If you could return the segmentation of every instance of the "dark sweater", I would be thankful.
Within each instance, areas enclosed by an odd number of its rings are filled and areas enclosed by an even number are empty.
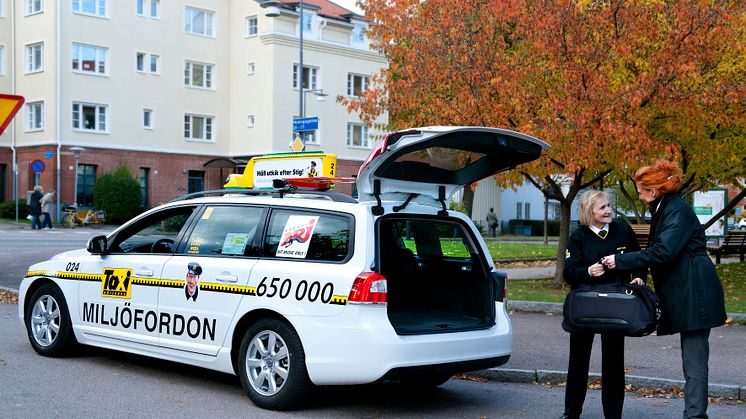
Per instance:
[[[602,257],[613,254],[627,253],[641,250],[635,236],[634,232],[628,224],[617,221],[611,221],[608,233],[603,239],[586,226],[581,226],[569,237],[564,272],[564,280],[574,288],[581,284],[613,283],[618,279],[623,283],[628,283],[635,278],[646,280],[647,269],[631,271],[617,269],[613,270],[606,270],[601,277],[591,277],[588,273],[588,267],[600,261]]]

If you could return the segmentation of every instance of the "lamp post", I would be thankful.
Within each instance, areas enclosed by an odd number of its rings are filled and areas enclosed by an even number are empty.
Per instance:
[[[77,196],[77,190],[79,170],[79,160],[82,152],[86,150],[82,147],[75,146],[68,149],[74,153],[75,161],[75,166],[74,189],[74,197],[73,201],[75,206],[78,207]]]

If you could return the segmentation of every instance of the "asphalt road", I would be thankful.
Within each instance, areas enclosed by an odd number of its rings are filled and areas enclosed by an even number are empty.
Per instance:
[[[452,379],[439,388],[421,393],[392,383],[361,386],[319,388],[310,404],[298,412],[274,412],[258,409],[245,397],[238,379],[234,376],[118,352],[91,348],[82,348],[76,356],[62,359],[43,358],[33,351],[18,318],[16,305],[0,304],[0,410],[0,418],[23,418],[43,416],[47,418],[199,418],[205,417],[244,418],[329,418],[333,417],[358,418],[557,418],[562,412],[564,388],[538,385]],[[625,400],[625,417],[662,418],[680,417],[683,399],[647,398],[637,393],[628,393]],[[729,401],[710,405],[710,418],[728,418],[745,417],[746,407]],[[602,418],[600,390],[589,390],[585,405],[584,418]]]

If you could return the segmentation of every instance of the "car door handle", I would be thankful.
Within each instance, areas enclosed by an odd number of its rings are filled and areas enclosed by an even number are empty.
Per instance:
[[[223,282],[235,283],[239,280],[237,275],[220,275],[216,277],[216,281]]]
[[[154,276],[154,272],[152,270],[144,269],[143,270],[135,271],[134,274],[135,276],[144,277],[152,277]]]

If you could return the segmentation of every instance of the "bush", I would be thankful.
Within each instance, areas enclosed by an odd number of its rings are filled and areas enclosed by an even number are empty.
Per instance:
[[[10,201],[0,202],[0,218],[15,219],[15,207],[16,209],[15,199]],[[19,218],[25,218],[28,214],[28,206],[25,199],[20,199],[18,202]]]
[[[138,214],[141,210],[141,194],[139,185],[137,181],[130,173],[127,167],[122,166],[115,171],[101,176],[96,181],[93,191],[93,195],[94,205],[99,209],[106,211],[106,222],[116,224],[123,223]]]
[[[512,219],[508,221],[509,230],[502,233],[512,234],[514,230],[514,226],[531,226],[531,236],[543,236],[544,228],[544,220],[530,220]],[[560,220],[547,220],[548,236],[559,236]]]

